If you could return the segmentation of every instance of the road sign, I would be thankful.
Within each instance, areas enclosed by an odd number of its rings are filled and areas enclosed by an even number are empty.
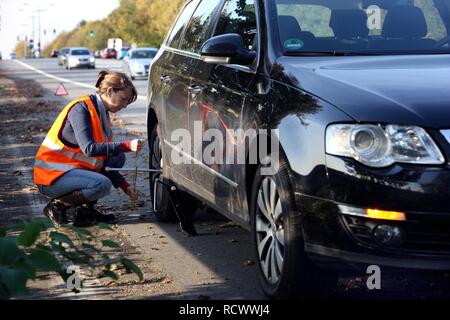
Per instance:
[[[55,96],[67,96],[68,94],[68,92],[63,84],[64,83],[60,83],[60,84],[57,89],[55,93]]]

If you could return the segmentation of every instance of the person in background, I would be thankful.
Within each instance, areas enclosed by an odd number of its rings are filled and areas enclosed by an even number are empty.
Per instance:
[[[34,181],[41,193],[51,199],[44,209],[44,213],[53,223],[57,227],[68,222],[66,210],[72,207],[76,207],[74,225],[80,227],[89,226],[97,222],[114,223],[116,217],[112,214],[105,214],[93,207],[99,199],[109,194],[112,186],[122,189],[131,200],[138,200],[138,192],[131,187],[119,172],[105,172],[105,167],[120,168],[125,164],[125,152],[138,152],[144,147],[144,141],[137,139],[114,143],[109,113],[116,113],[126,107],[137,99],[137,90],[125,74],[117,72],[100,71],[96,85],[97,92],[71,101],[62,111],[52,126],[37,153],[34,166]]]

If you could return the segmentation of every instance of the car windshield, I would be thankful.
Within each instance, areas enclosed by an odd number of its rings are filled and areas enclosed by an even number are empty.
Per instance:
[[[154,58],[157,52],[158,51],[148,50],[140,50],[138,51],[134,51],[133,50],[131,59],[150,59]]]
[[[274,0],[276,5],[279,36],[285,55],[349,55],[382,54],[417,54],[450,53],[450,0]]]
[[[71,53],[71,55],[90,55],[89,51],[87,50],[79,49],[81,50],[73,50]]]

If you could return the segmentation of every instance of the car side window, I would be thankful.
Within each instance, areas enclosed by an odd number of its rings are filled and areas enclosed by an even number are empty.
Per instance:
[[[198,0],[193,0],[186,4],[182,12],[179,16],[175,24],[174,25],[170,34],[167,41],[167,46],[174,48],[177,48],[180,40],[182,36],[184,28],[198,4]]]
[[[203,0],[199,5],[193,15],[189,24],[187,28],[183,39],[181,43],[180,49],[186,51],[196,53],[200,53],[200,49],[203,43],[207,40],[206,38],[212,18],[218,5],[221,0]]]
[[[215,36],[228,33],[236,33],[241,35],[245,47],[250,50],[257,50],[258,41],[257,32],[257,27],[255,1],[253,0],[227,0],[222,10],[215,32]]]

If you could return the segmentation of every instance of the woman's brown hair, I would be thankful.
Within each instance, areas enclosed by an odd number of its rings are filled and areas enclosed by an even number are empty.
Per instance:
[[[130,104],[137,100],[137,91],[135,87],[126,74],[118,72],[111,72],[103,70],[98,75],[98,79],[96,84],[97,92],[100,94],[106,94],[106,90],[110,87],[115,91],[125,90],[129,87],[132,91],[132,96],[130,97],[129,104]]]

